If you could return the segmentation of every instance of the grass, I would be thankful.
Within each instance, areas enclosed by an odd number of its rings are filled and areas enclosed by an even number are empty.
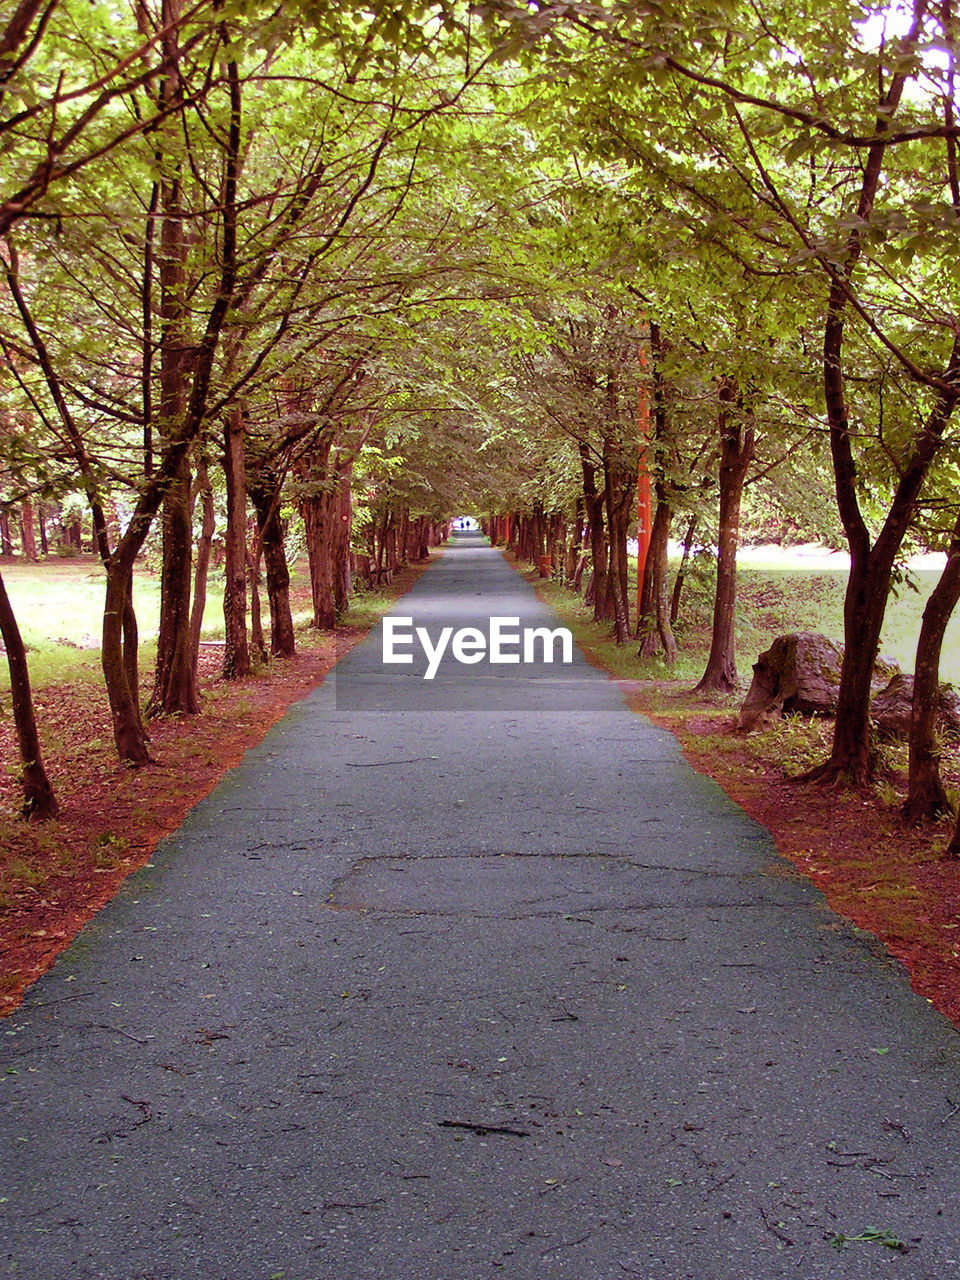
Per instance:
[[[28,654],[31,683],[36,691],[56,682],[102,681],[99,654],[105,580],[104,569],[94,557],[67,559],[54,557],[36,564],[5,560],[1,571]],[[141,639],[141,661],[146,668],[153,663],[160,610],[160,594],[158,577],[143,568],[135,573],[134,596]],[[223,636],[222,605],[223,587],[214,577],[210,580],[201,638],[214,640]],[[9,690],[9,674],[5,663],[0,663],[0,690]]]
[[[818,631],[840,643],[844,642],[843,603],[847,577],[845,570],[770,567],[746,548],[738,559],[737,662],[744,674],[777,635],[793,630]],[[677,631],[681,647],[681,660],[671,672],[660,663],[649,665],[636,662],[629,674],[635,677],[660,678],[667,676],[699,679],[708,654],[713,601],[714,570],[712,557],[706,556],[695,562],[688,577]],[[890,594],[879,652],[906,672],[913,672],[923,609],[940,576],[936,569],[909,570]],[[941,659],[941,678],[960,687],[960,610],[947,627]],[[631,561],[632,576],[637,569]]]
[[[789,778],[796,778],[812,769],[828,756],[832,739],[833,721],[820,718],[806,718],[795,714],[786,716],[774,725],[754,733],[743,740],[745,749],[761,762],[776,757],[780,762],[784,775]]]
[[[753,649],[759,644],[758,654],[772,636],[797,627],[821,632],[840,642],[843,638],[843,598],[847,573],[836,571],[754,569],[747,566],[738,575],[740,610],[738,644],[751,662],[754,658]],[[880,647],[881,654],[909,673],[914,669],[916,644],[925,605],[939,578],[935,570],[911,570],[903,582],[897,585],[889,598]],[[954,616],[946,631],[941,662],[941,675],[944,680],[960,685],[960,617]]]
[[[10,816],[0,815],[0,849],[6,850],[6,856],[0,858],[0,913],[11,910],[24,888],[43,889],[52,876],[68,871],[73,860],[73,852],[68,843],[62,840],[58,824],[49,824],[43,829],[25,824]]]
[[[391,587],[370,588],[356,595],[351,602],[348,614],[344,620],[345,625],[362,627],[366,628],[375,625],[386,611],[397,601],[397,591]]]
[[[60,681],[102,680],[99,653],[105,583],[105,571],[94,557],[67,559],[55,557],[35,564],[6,560],[2,566],[3,577],[28,653],[31,682],[35,690]],[[140,567],[135,574],[134,597],[141,643],[141,662],[144,670],[152,666],[160,615],[160,589],[158,575]],[[345,628],[368,627],[376,622],[396,598],[396,592],[387,587],[356,595],[344,623]],[[208,585],[201,640],[223,640],[223,585],[221,576],[212,572]],[[291,587],[294,594],[293,623],[298,633],[311,629],[312,610],[301,589],[310,579],[304,564],[291,565]],[[5,663],[0,663],[0,690],[9,690],[9,675]],[[262,599],[265,626],[267,622],[266,599]]]

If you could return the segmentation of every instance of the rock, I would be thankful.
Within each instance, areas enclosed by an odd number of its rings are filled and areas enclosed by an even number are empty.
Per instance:
[[[889,682],[886,687],[873,698],[871,705],[871,719],[879,732],[886,737],[905,739],[909,737],[914,680],[913,676],[897,673]],[[938,726],[942,736],[960,739],[960,696],[948,685],[941,685]]]
[[[739,714],[737,724],[740,729],[749,730],[786,712],[794,711],[809,715],[828,715],[835,712],[843,649],[827,637],[814,632],[798,632],[777,637],[769,649],[760,655],[753,668],[753,679]]]
[[[737,727],[746,732],[786,713],[828,716],[836,713],[843,647],[820,633],[798,632],[777,637],[769,649],[760,655],[754,666],[754,677],[737,719]],[[889,679],[891,673],[887,663],[876,676],[878,688]]]

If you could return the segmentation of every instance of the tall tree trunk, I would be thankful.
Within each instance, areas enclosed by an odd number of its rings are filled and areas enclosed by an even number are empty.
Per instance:
[[[336,611],[332,588],[333,578],[329,521],[329,497],[324,494],[315,494],[306,499],[303,506],[309,564],[313,610],[313,626],[320,630],[333,630],[336,625]]]
[[[576,576],[578,563],[580,556],[585,520],[585,512],[582,495],[578,495],[573,522],[566,531],[565,550],[563,569],[563,582],[568,587],[573,587]]]
[[[309,564],[313,610],[313,627],[322,630],[333,630],[336,625],[336,611],[333,593],[332,530],[333,496],[330,489],[333,482],[330,470],[332,439],[326,437],[321,439],[306,465],[307,490],[301,502]]]
[[[177,465],[164,495],[162,526],[161,613],[154,687],[147,707],[148,715],[196,714],[199,710],[193,665],[190,632],[190,606],[192,555],[192,519],[188,452],[178,452]],[[188,350],[191,345],[186,318],[186,270],[187,250],[179,153],[168,135],[171,149],[162,156],[164,170],[159,201],[161,216],[161,251],[159,263],[160,303],[160,387],[159,408],[162,436],[170,445],[184,432],[191,362]],[[163,49],[168,61],[161,91],[162,104],[174,107],[183,102],[183,88],[179,71],[177,35],[175,26],[163,38]],[[164,0],[164,16],[176,21],[180,16],[181,0]]]
[[[386,566],[387,542],[387,533],[391,520],[390,511],[384,511],[381,522],[374,521],[375,561],[374,565],[375,573],[375,582],[377,586],[381,586]],[[404,526],[403,547],[404,562],[406,563],[406,529]]]
[[[0,577],[0,631],[6,651],[10,677],[12,707],[22,767],[23,806],[21,815],[32,820],[54,819],[58,813],[58,806],[51,784],[44,768],[30,685],[25,646],[1,576]]]
[[[247,563],[250,594],[251,629],[250,648],[252,653],[260,663],[264,663],[269,659],[263,630],[260,594],[262,547],[259,537],[254,535],[250,540],[253,548],[247,554]]]
[[[149,736],[145,729],[140,707],[139,652],[139,640],[138,627],[133,598],[133,573],[131,569],[123,602],[121,621],[121,660],[127,687],[130,692],[133,704],[132,713],[138,723],[140,732],[147,740]]]
[[[270,615],[271,636],[270,651],[274,657],[292,658],[296,653],[295,638],[290,601],[290,577],[286,557],[282,524],[279,513],[280,499],[280,482],[278,477],[261,475],[250,486],[249,493],[257,514],[259,539],[262,545],[266,575],[266,585]]]
[[[233,406],[224,417],[224,473],[226,485],[226,524],[224,536],[225,558],[224,620],[225,626],[225,647],[222,671],[225,679],[242,679],[249,675],[251,667],[247,636],[247,495],[243,451],[243,413],[240,406]]]
[[[628,586],[627,544],[628,510],[633,501],[625,495],[628,488],[631,495],[633,490],[633,479],[631,474],[629,486],[625,484],[623,471],[618,458],[605,458],[604,462],[606,509],[609,537],[609,564],[607,578],[607,587],[614,624],[614,640],[620,646],[630,640],[630,624]]]
[[[148,715],[198,714],[199,709],[191,640],[190,613],[192,578],[192,538],[191,479],[188,455],[183,452],[173,482],[167,488],[163,506],[163,545],[160,622],[154,687],[147,708]]]
[[[931,821],[950,811],[951,807],[941,778],[937,730],[940,694],[940,657],[945,630],[960,598],[960,517],[952,534],[945,567],[924,608],[916,654],[909,748],[908,794],[903,809],[904,819],[913,824]]]
[[[958,397],[952,386],[940,393],[902,468],[884,524],[874,543],[859,504],[859,483],[851,440],[843,362],[848,289],[863,248],[863,230],[875,206],[887,145],[886,138],[909,77],[912,73],[906,46],[897,69],[881,88],[875,125],[876,138],[864,157],[856,220],[847,237],[842,268],[831,273],[824,330],[823,353],[824,394],[839,514],[849,546],[851,565],[844,607],[845,641],[832,748],[828,760],[805,776],[810,780],[831,782],[843,779],[857,785],[867,781],[873,773],[874,755],[870,741],[869,707],[873,667],[876,659],[894,562],[913,516],[915,503]],[[952,385],[960,369],[960,335],[955,339],[944,382]],[[918,20],[905,42],[915,49],[920,33]]]
[[[677,487],[671,473],[676,463],[676,451],[670,444],[667,386],[663,370],[664,357],[669,348],[658,323],[651,319],[649,326],[653,376],[653,394],[652,415],[656,478],[654,483],[657,505],[651,528],[641,590],[641,616],[637,621],[637,634],[642,637],[638,656],[652,656],[656,654],[658,637],[667,665],[674,665],[678,651],[668,599],[668,546],[674,511],[672,507]]]
[[[724,378],[720,382],[718,420],[721,452],[719,473],[720,509],[716,589],[710,654],[704,674],[696,687],[699,692],[716,691],[729,692],[737,687],[735,644],[736,567],[742,494],[748,468],[755,451],[755,433],[752,424],[746,425],[741,421],[742,407],[734,379]]]
[[[678,650],[669,615],[668,586],[668,546],[673,514],[664,484],[657,482],[658,499],[652,527],[641,593],[642,620],[638,620],[638,630],[642,629],[638,656],[646,658],[655,657],[662,648],[666,662],[671,665],[676,661]]]
[[[678,620],[683,588],[696,530],[698,523],[698,515],[692,515],[688,522],[684,538],[680,564],[677,571],[671,596],[669,620],[672,628],[676,626]]]
[[[353,589],[351,557],[350,553],[353,519],[352,484],[353,461],[338,466],[338,481],[336,497],[335,516],[333,583],[334,602],[338,617],[342,617],[348,608]]]
[[[198,668],[201,632],[206,602],[208,574],[215,528],[214,498],[206,461],[201,458],[197,471],[197,480],[202,512],[202,527],[198,543],[194,581],[193,600],[190,623],[192,668],[196,672]]]
[[[606,587],[608,554],[605,532],[604,497],[596,488],[596,466],[589,454],[588,447],[581,443],[580,451],[584,501],[588,519],[592,571],[588,583],[586,604],[593,604],[595,622],[603,621],[611,616]]]
[[[22,499],[20,511],[21,547],[23,556],[32,563],[37,561],[37,548],[36,543],[33,500],[29,497]]]
[[[858,786],[873,776],[874,756],[870,738],[869,708],[873,670],[876,661],[895,560],[914,515],[916,501],[960,394],[953,390],[940,392],[899,480],[885,522],[873,545],[858,505],[856,472],[846,426],[830,430],[835,453],[835,471],[841,514],[850,549],[851,564],[844,604],[844,651],[832,748],[829,760],[806,775],[809,780],[831,782],[842,778]],[[960,372],[960,336],[955,340],[947,375],[954,380]],[[830,418],[847,417],[842,398],[842,382],[832,388],[842,400],[830,408]]]
[[[123,632],[123,616],[132,587],[132,568],[125,557],[115,554],[108,565],[102,636],[101,662],[110,703],[115,743],[120,760],[136,767],[151,761],[135,688],[131,689],[124,657]]]

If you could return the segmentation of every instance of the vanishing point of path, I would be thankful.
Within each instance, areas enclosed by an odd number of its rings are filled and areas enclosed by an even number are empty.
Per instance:
[[[616,685],[577,657],[571,666],[443,665],[432,683],[421,679],[424,664],[384,667],[376,631],[199,806],[0,1027],[0,1273],[4,1280],[245,1280],[752,1280],[884,1277],[937,1280],[960,1274],[960,1040],[876,945],[827,910],[820,895],[776,856],[768,835],[682,760],[675,741],[623,707]],[[478,537],[459,537],[394,611],[429,629],[488,624],[489,615],[519,616],[523,626],[555,621],[520,576]]]

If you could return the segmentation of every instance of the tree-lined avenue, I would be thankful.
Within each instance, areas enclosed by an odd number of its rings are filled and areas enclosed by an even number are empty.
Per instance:
[[[136,1276],[428,1280],[636,1275],[723,1280],[903,1277],[947,1277],[957,1269],[958,1210],[954,1192],[957,1032],[910,989],[903,971],[831,912],[814,889],[777,858],[765,832],[681,760],[675,740],[625,709],[614,683],[582,660],[534,672],[445,661],[432,684],[414,667],[383,668],[380,634],[374,633],[231,774],[86,929],[3,1028],[1,1275],[41,1280],[55,1273],[110,1280]],[[480,536],[460,535],[393,610],[425,625],[488,626],[490,616],[518,616],[523,626],[557,625],[530,588]]]

